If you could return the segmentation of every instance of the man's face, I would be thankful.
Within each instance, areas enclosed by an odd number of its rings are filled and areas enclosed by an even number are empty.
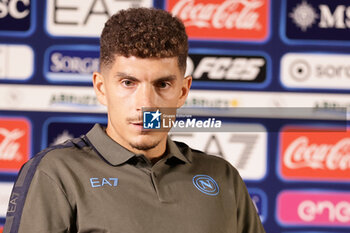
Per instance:
[[[115,56],[115,60],[110,68],[106,68],[100,73],[94,73],[94,87],[98,98],[101,103],[107,106],[108,112],[108,119],[107,134],[120,144],[130,150],[136,153],[140,153],[151,150],[165,144],[167,132],[143,131],[142,112],[142,107],[181,107],[184,103],[188,93],[191,83],[191,77],[184,78],[182,73],[178,66],[178,61],[176,57],[168,58],[144,58]]]

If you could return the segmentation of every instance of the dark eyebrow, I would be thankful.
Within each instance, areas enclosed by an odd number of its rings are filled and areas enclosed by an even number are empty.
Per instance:
[[[177,80],[175,79],[177,78],[176,75],[168,75],[170,76],[161,77],[153,81],[156,82],[171,81]]]
[[[117,78],[124,79],[122,78],[128,79],[134,81],[139,81],[136,77],[129,75],[125,73],[119,72],[118,72],[113,76],[115,77],[119,77]]]
[[[114,77],[119,77],[117,78],[124,79],[122,78],[128,79],[134,81],[140,81],[137,78],[131,75],[125,73],[119,72],[117,72]],[[160,82],[169,81],[173,81],[177,79],[176,75],[169,75],[167,76],[166,76],[158,78],[157,79],[153,81],[153,83]]]

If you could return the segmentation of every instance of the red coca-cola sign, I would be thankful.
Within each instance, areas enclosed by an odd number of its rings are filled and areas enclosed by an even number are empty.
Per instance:
[[[345,129],[333,128],[310,128],[286,127],[280,134],[280,159],[279,166],[282,177],[286,179],[309,180],[350,181],[350,131]]]
[[[232,40],[255,41],[262,41],[267,39],[269,31],[270,0],[225,0],[221,1],[211,0],[167,0],[166,5],[166,10],[179,17],[184,23],[186,27],[186,30],[190,39]]]
[[[30,124],[28,120],[24,118],[0,118],[0,172],[18,172],[22,165],[29,159],[30,155],[30,140],[31,128]]]

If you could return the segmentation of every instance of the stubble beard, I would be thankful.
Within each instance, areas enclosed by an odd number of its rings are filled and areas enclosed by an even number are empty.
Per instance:
[[[148,151],[158,146],[162,140],[160,138],[159,140],[147,142],[129,142],[129,146],[133,148],[134,149],[142,151]],[[143,121],[141,116],[137,117],[133,117],[127,118],[127,122],[135,122]],[[142,135],[147,135],[152,134],[152,132],[146,131],[140,131],[142,132],[138,132]]]
[[[132,148],[142,151],[147,151],[152,149],[158,146],[161,140],[159,140],[159,141],[147,143],[137,143],[129,142],[129,144]]]

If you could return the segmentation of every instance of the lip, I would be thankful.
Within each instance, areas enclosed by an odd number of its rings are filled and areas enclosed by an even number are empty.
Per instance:
[[[137,125],[142,125],[143,123],[143,121],[131,121],[130,124]]]
[[[136,128],[139,129],[143,129],[143,122],[130,122],[130,126],[131,125]]]
[[[130,125],[132,125],[132,127],[138,131],[142,131],[143,133],[151,131],[153,129],[147,129],[143,128],[143,123],[142,121],[140,122],[130,122]]]
[[[130,122],[131,125],[138,126],[142,126],[143,124],[143,122]]]

